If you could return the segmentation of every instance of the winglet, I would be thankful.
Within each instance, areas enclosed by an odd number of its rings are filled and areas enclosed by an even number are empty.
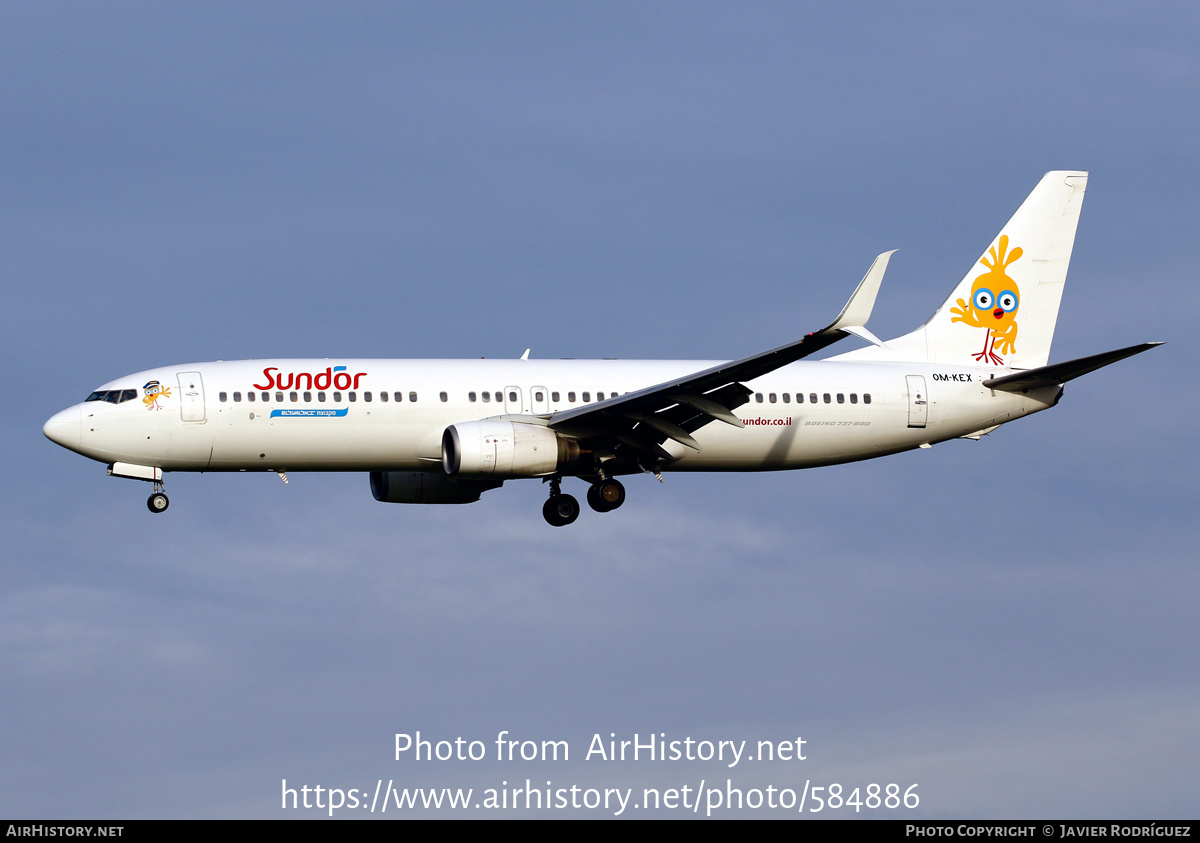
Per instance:
[[[842,330],[852,327],[864,327],[870,317],[878,291],[891,256],[897,250],[892,250],[881,254],[877,257],[836,320],[824,332]]]
[[[528,360],[530,353],[531,349],[527,348],[521,356],[520,359],[523,360]]]

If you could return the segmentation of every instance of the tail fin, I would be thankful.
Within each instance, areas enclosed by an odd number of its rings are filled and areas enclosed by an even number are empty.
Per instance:
[[[1047,363],[1088,175],[1081,171],[1054,171],[1046,174],[960,283],[926,323],[911,333],[888,342],[885,347],[868,348],[842,355],[842,359],[883,360],[1035,368]]]

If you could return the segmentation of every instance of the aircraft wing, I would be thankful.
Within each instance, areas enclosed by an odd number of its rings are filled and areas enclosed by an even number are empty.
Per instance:
[[[701,449],[691,433],[716,419],[740,428],[744,425],[731,411],[747,402],[752,392],[743,383],[813,354],[852,333],[874,340],[865,328],[891,254],[887,252],[878,256],[837,318],[831,324],[796,341],[760,353],[596,403],[555,413],[548,419],[548,426],[563,434],[586,442],[600,449],[610,448],[614,456],[629,457],[631,464],[642,465],[641,458],[652,457],[651,462],[674,459],[661,445],[669,438],[695,450]]]
[[[1148,342],[1125,348],[1106,352],[1086,357],[1015,373],[984,381],[983,385],[990,388],[1011,392],[1021,392],[1043,387],[1060,385],[1098,369],[1162,344],[1161,342]]]

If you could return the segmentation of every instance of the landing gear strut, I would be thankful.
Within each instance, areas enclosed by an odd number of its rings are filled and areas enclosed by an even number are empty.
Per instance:
[[[150,512],[157,514],[165,511],[169,505],[169,499],[165,493],[164,488],[161,482],[155,481],[155,491],[151,494],[147,500],[147,506]]]
[[[621,506],[625,499],[625,489],[619,481],[611,478],[599,481],[588,488],[587,501],[592,509],[598,512],[608,512],[616,509]]]
[[[546,521],[552,526],[564,526],[570,524],[576,520],[580,511],[579,503],[573,496],[561,493],[560,478],[554,478],[550,480],[551,488],[550,496],[543,507],[543,515]]]

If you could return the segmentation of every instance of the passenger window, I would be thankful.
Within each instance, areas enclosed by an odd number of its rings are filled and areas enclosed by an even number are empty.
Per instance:
[[[831,403],[831,396],[828,392],[823,394],[823,399],[824,403],[828,404]]]
[[[837,403],[841,404],[845,403],[845,397],[843,393],[838,393],[836,397]]]
[[[534,399],[539,402],[544,400],[544,392],[540,391],[536,391],[534,397]]]
[[[814,404],[818,402],[818,397],[816,393],[809,393],[809,402]]]
[[[863,400],[864,404],[871,404],[871,395],[869,394],[864,394],[863,396]]]
[[[402,392],[394,392],[393,397],[395,402],[399,403],[402,402],[403,396]]]
[[[576,400],[576,393],[570,390],[567,394],[569,403],[574,403]]]
[[[477,400],[477,396],[476,392],[468,392],[468,400],[473,403]]]
[[[221,391],[218,396],[220,402],[224,403],[228,401],[228,396],[227,392]]]
[[[294,403],[298,401],[298,393],[293,391],[289,393],[290,402]]]
[[[605,400],[605,393],[603,392],[598,392],[597,395],[597,401],[601,401]]]
[[[311,403],[312,399],[312,393],[308,391],[303,393],[303,401],[306,403]]]
[[[850,404],[858,404],[858,395],[854,393],[850,393]]]
[[[248,392],[246,395],[247,402],[254,402],[256,399],[256,393],[252,392]]]
[[[775,393],[771,393],[767,396],[770,403],[777,403],[777,396]]]
[[[756,393],[755,395],[755,399],[756,403],[763,403],[764,398],[762,393]]]
[[[485,403],[490,403],[491,399],[491,393],[486,391],[482,393],[482,401]]]
[[[342,398],[342,393],[339,391],[333,391],[333,398],[334,402],[341,402]]]
[[[560,392],[551,392],[551,400],[557,404],[560,400]]]
[[[448,401],[448,394],[445,392],[440,392],[439,395],[440,401],[444,403]]]
[[[410,391],[408,395],[408,400],[415,403],[418,399],[418,394],[414,391]]]
[[[242,399],[242,394],[239,392],[233,392],[233,399],[235,403],[240,403]]]
[[[284,396],[282,392],[275,392],[275,399],[276,403],[282,403],[284,399]]]
[[[582,392],[582,401],[586,403],[591,401],[590,392]]]
[[[372,402],[372,392],[368,391],[364,391],[363,398],[365,402]]]
[[[317,398],[319,403],[324,403],[326,400],[326,393],[323,391],[319,391],[317,394]]]
[[[515,391],[513,392],[509,392],[508,397],[509,402],[518,402],[518,395]]]
[[[262,392],[260,397],[263,402],[269,402],[271,397],[270,392]],[[281,393],[280,396],[281,399]]]
[[[354,390],[347,393],[347,398],[349,402],[357,402],[357,394]]]
[[[389,399],[388,392],[384,391],[380,393],[380,401],[387,402]]]
[[[782,396],[783,403],[790,403],[790,394],[788,393],[783,393]]]

